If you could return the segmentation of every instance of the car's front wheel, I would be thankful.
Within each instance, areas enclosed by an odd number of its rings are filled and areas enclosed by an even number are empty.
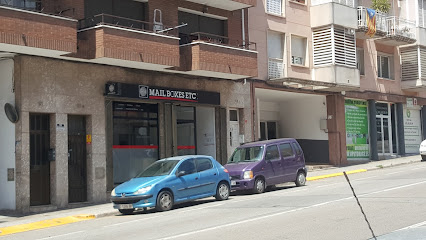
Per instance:
[[[263,193],[265,190],[265,182],[263,178],[260,177],[256,179],[254,185],[253,192],[257,194]]]
[[[218,200],[226,200],[228,199],[230,194],[230,190],[229,185],[225,182],[220,182],[217,187],[217,189],[215,197]]]
[[[128,215],[133,213],[135,209],[119,209],[119,212],[125,215]]]
[[[162,190],[158,195],[156,203],[156,207],[155,207],[157,211],[166,211],[170,210],[173,206],[173,197],[172,193],[166,190]]]

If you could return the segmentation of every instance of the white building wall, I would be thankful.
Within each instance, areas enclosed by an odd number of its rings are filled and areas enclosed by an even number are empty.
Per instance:
[[[259,104],[258,109],[260,109],[260,116],[259,114],[260,121],[279,121],[280,117],[280,111],[279,104],[275,102],[270,102],[260,101]]]
[[[2,194],[0,198],[0,209],[10,209],[14,210],[16,206],[15,201],[15,181],[8,181],[7,172],[9,168],[15,169],[15,125],[8,120],[4,111],[4,106],[7,102],[15,106],[15,95],[13,91],[13,72],[14,64],[13,60],[0,60],[0,130],[0,187]]]
[[[279,105],[281,109],[280,114],[280,135],[283,137],[289,137],[299,139],[324,140],[328,140],[328,133],[320,129],[320,120],[327,118],[326,100],[326,96],[311,96],[297,99],[284,102]]]

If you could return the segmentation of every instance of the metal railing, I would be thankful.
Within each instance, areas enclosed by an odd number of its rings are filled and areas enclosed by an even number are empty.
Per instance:
[[[270,79],[283,78],[284,76],[284,68],[285,66],[284,61],[283,59],[273,58],[269,58],[268,61],[268,78]]]
[[[387,18],[387,23],[388,35],[391,36],[400,36],[408,38],[415,39],[416,37],[416,24],[413,22],[393,16]]]
[[[388,18],[386,14],[380,12],[376,12],[376,31],[379,32],[379,31],[387,34],[387,18]],[[367,28],[366,11],[367,8],[363,6],[358,6],[357,10],[358,16],[358,28]]]
[[[139,30],[147,32],[150,32],[167,35],[178,36],[178,29],[168,26],[161,24],[149,22],[133,19],[117,16],[106,14],[99,14],[90,18],[84,19],[79,21],[79,25],[78,27],[80,30],[100,25],[106,25],[135,30]]]
[[[329,3],[337,3],[351,7],[355,8],[356,6],[356,1],[354,0],[311,0],[311,5],[314,6]]]
[[[253,50],[256,51],[256,43],[246,41],[246,42],[235,40],[230,40],[228,37],[212,34],[201,32],[193,32],[195,33],[188,34],[180,33],[179,36],[181,40],[180,41],[180,45],[186,44],[198,41],[203,42],[232,47],[249,50]]]

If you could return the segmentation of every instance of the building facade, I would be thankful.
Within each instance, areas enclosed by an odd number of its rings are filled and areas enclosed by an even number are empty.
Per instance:
[[[251,0],[207,1],[163,1],[159,0],[141,1],[82,1],[1,1],[0,10],[0,99],[2,106],[8,105],[9,110],[0,114],[1,137],[0,186],[10,194],[0,199],[0,209],[10,209],[25,212],[35,212],[108,201],[110,192],[114,186],[128,180],[153,162],[164,157],[187,154],[204,154],[213,156],[222,164],[242,141],[252,141],[252,128],[251,85],[243,79],[257,76],[257,52],[255,46],[248,42],[247,9],[255,5]]]
[[[255,89],[255,139],[265,139],[283,137],[295,137],[301,144],[308,162],[341,165],[362,161],[376,160],[410,154],[418,154],[419,143],[424,139],[424,121],[422,108],[425,103],[425,95],[422,80],[422,55],[423,51],[425,2],[421,0],[415,1],[404,0],[390,1],[390,8],[387,13],[375,12],[373,21],[376,31],[371,35],[367,10],[371,8],[371,1],[339,0],[259,0],[256,7],[249,9],[249,32],[251,41],[257,42],[259,73],[253,84]]]

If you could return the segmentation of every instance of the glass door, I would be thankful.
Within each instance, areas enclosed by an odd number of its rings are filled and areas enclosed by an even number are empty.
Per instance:
[[[175,116],[176,122],[175,120],[176,145],[175,156],[189,155],[193,155],[197,154],[196,147],[196,131],[195,133],[196,126],[195,111],[195,107],[175,106]]]
[[[384,155],[388,155],[393,153],[392,134],[392,130],[390,110],[390,105],[387,103],[376,103],[376,118],[377,140],[377,145],[378,153]]]

